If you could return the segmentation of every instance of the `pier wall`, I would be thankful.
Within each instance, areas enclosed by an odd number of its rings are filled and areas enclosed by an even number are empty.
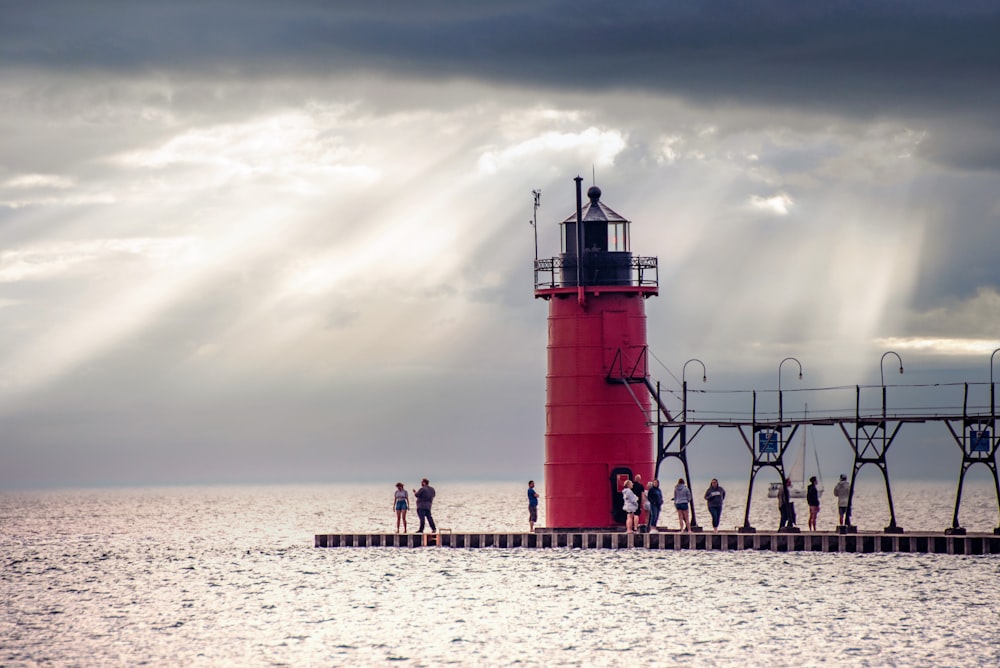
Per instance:
[[[397,548],[440,547],[469,549],[490,548],[509,549],[518,548],[541,549],[563,548],[578,549],[636,549],[669,550],[808,552],[885,553],[924,553],[970,555],[1000,554],[1000,535],[990,534],[944,535],[937,533],[884,534],[782,533],[739,533],[735,532],[626,534],[619,532],[561,532],[557,533],[445,533],[437,534],[315,534],[315,547],[327,548],[350,547],[393,547]]]

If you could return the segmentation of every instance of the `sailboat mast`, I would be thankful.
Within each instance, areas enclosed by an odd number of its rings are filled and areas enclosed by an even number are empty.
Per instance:
[[[821,493],[823,489],[822,475],[818,455],[818,450],[814,444],[813,448],[818,480],[817,488]],[[807,436],[811,425],[807,422],[805,425],[805,431],[803,437],[803,459],[807,456],[806,445]],[[805,405],[804,415],[806,420],[808,415],[808,404]],[[805,475],[803,469],[803,485],[805,482]]]

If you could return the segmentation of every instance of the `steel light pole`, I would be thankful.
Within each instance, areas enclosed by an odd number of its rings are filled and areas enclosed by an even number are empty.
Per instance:
[[[991,416],[991,424],[994,430],[995,437],[996,423],[995,390],[993,379],[993,372],[994,356],[1000,351],[1000,347],[991,352],[990,363],[990,394]],[[997,478],[996,471],[994,462],[994,480],[997,493],[998,503],[1000,503],[1000,482]],[[994,534],[1000,535],[1000,527],[994,528]],[[993,452],[995,462],[996,449],[994,447]]]
[[[993,372],[994,356],[1000,351],[1000,347],[992,351],[990,362],[990,393],[991,415],[995,420],[996,413],[995,406],[995,394],[993,378]]]
[[[882,413],[883,420],[881,424],[882,437],[881,462],[879,466],[884,478],[890,514],[890,523],[885,529],[885,533],[901,533],[903,529],[897,528],[888,474],[885,465],[885,452],[887,448],[886,421],[887,414],[886,389],[884,378],[884,361],[887,356],[894,355],[899,363],[899,374],[905,373],[900,355],[894,351],[886,351],[880,359],[880,371],[882,395]],[[854,477],[858,471],[856,467],[852,479],[852,501],[853,495]]]
[[[782,393],[781,386],[781,369],[784,363],[789,361],[793,361],[799,366],[799,372],[798,377],[801,381],[803,377],[802,370],[802,366],[799,360],[794,357],[785,357],[779,364],[778,371],[779,415],[779,424],[783,419]]]
[[[686,422],[687,406],[687,393],[686,370],[687,365],[692,362],[696,362],[701,365],[703,372],[702,382],[707,382],[707,373],[705,365],[700,359],[692,358],[685,362],[682,368],[682,398],[683,402],[682,415],[682,421]]]
[[[903,375],[904,371],[903,364],[900,355],[894,351],[886,351],[882,356],[880,360],[881,388],[882,386],[882,397],[883,419],[886,415],[886,387],[884,379],[884,360],[889,355],[895,355],[899,363],[899,373]]]
[[[794,361],[798,366],[799,370],[798,379],[802,380],[802,365],[796,357],[787,357],[778,364],[778,386],[779,416],[777,428],[780,448],[776,467],[778,471],[782,491],[778,495],[783,499],[782,508],[782,519],[786,518],[785,512],[792,513],[792,505],[787,496],[788,492],[783,461],[785,446],[782,433],[783,427],[783,403],[781,385],[781,372],[783,364],[789,361]],[[799,532],[798,528],[794,526],[790,517],[788,527],[783,525],[778,531]]]
[[[707,373],[705,365],[700,359],[693,358],[686,361],[682,367],[682,423],[686,423],[687,409],[687,393],[686,370],[687,365],[692,362],[697,362],[702,368],[703,374],[702,381],[707,383]],[[686,456],[687,439],[686,430],[686,424],[682,424],[679,428],[680,440],[680,452],[685,453],[681,458],[684,470],[684,476],[687,482],[688,487],[691,488],[691,483]],[[694,505],[692,502],[690,510],[691,514],[690,526],[693,532],[700,532],[701,528],[697,523]]]
[[[532,194],[534,199],[533,210],[533,219],[528,222],[534,229],[535,261],[537,266],[538,258],[538,245],[537,222],[537,211],[540,206],[541,189],[533,189]]]

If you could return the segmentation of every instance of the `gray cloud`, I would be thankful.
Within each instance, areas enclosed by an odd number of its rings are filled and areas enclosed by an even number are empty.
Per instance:
[[[132,3],[70,2],[6,3],[0,39],[5,66],[156,72],[165,68],[231,74],[381,72],[434,79],[458,77],[579,90],[630,88],[682,95],[719,104],[734,101],[869,113],[965,108],[987,109],[996,106],[1000,75],[1000,9],[988,1],[957,4],[892,2],[873,4],[764,2],[751,4],[731,1],[711,4],[643,2],[609,6],[600,2],[426,3],[380,3],[363,8],[300,2]]]

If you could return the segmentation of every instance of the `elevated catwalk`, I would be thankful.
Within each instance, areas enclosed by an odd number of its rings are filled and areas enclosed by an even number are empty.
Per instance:
[[[646,534],[628,534],[621,532],[546,532],[542,533],[343,534],[315,534],[315,547],[330,548],[388,547],[405,548],[424,547],[530,549],[570,548],[583,549],[627,549],[733,551],[753,550],[778,552],[923,553],[968,555],[1000,554],[1000,535],[990,534],[943,535],[939,533],[884,534],[880,532],[851,534],[758,532],[750,534],[736,532],[690,533],[669,532]]]

